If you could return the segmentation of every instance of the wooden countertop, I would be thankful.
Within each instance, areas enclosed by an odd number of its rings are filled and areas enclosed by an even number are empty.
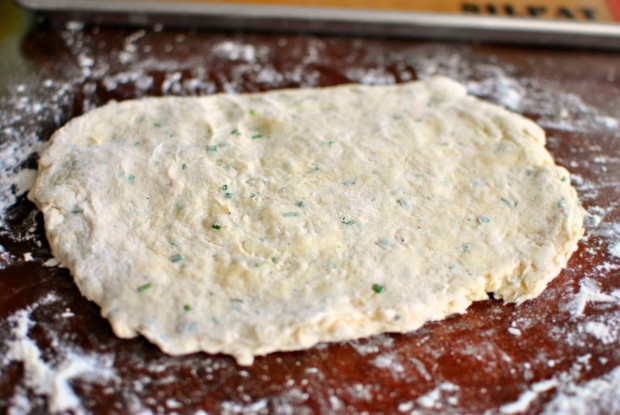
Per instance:
[[[579,404],[595,413],[619,413],[620,391],[609,389],[620,384],[620,290],[620,198],[620,53],[578,50],[474,45],[466,43],[433,43],[411,40],[312,35],[194,31],[175,29],[87,27],[74,23],[61,27],[41,23],[30,26],[15,42],[3,39],[0,48],[14,48],[12,62],[0,65],[0,141],[5,157],[7,147],[30,168],[36,167],[36,157],[27,155],[67,120],[105,102],[149,95],[198,95],[219,91],[242,92],[288,87],[333,85],[348,82],[394,83],[441,73],[466,83],[473,93],[507,106],[538,121],[549,134],[548,147],[558,162],[570,169],[584,206],[592,215],[588,221],[588,234],[566,269],[539,298],[515,307],[492,299],[474,304],[467,313],[429,324],[407,335],[383,335],[351,342],[323,344],[306,351],[274,354],[257,359],[253,367],[239,368],[230,357],[201,354],[169,357],[143,339],[122,340],[115,337],[96,305],[81,297],[67,270],[42,264],[51,258],[43,232],[42,217],[22,195],[6,213],[0,239],[0,357],[0,412],[43,413],[56,409],[75,412],[110,413],[242,413],[447,413],[571,413]],[[64,390],[46,390],[34,366],[23,365],[23,351],[39,353],[36,362]]]

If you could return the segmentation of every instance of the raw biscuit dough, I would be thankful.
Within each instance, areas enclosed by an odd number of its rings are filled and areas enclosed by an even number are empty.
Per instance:
[[[145,336],[170,355],[201,351],[232,354],[240,364],[251,364],[255,356],[310,347],[318,342],[357,338],[383,332],[405,332],[453,313],[464,312],[473,301],[487,298],[487,292],[512,303],[536,297],[565,265],[583,232],[583,214],[565,168],[555,165],[545,146],[545,134],[533,121],[468,95],[463,86],[447,78],[434,79],[388,86],[349,85],[319,89],[284,90],[242,95],[152,98],[113,103],[78,117],[54,134],[51,145],[40,158],[38,181],[29,196],[44,213],[47,236],[56,259],[70,270],[83,295],[97,303],[119,337]]]

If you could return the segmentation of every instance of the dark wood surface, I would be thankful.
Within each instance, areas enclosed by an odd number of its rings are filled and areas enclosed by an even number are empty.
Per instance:
[[[84,411],[96,413],[135,413],[145,409],[158,413],[281,413],[397,413],[498,413],[533,390],[534,397],[520,409],[537,414],[567,393],[567,387],[601,377],[620,365],[619,303],[591,301],[578,316],[569,305],[580,293],[580,280],[598,281],[603,294],[620,288],[619,258],[609,252],[620,237],[614,228],[620,221],[620,138],[615,117],[620,116],[620,53],[475,45],[464,42],[443,44],[412,40],[284,34],[194,31],[178,29],[123,28],[70,26],[71,30],[43,22],[31,25],[19,38],[14,64],[3,63],[1,144],[34,135],[46,141],[54,130],[73,117],[113,99],[119,100],[148,95],[193,95],[224,91],[246,92],[285,87],[324,86],[350,82],[397,82],[440,73],[467,83],[475,94],[508,105],[541,123],[549,135],[548,147],[558,162],[571,170],[585,208],[603,218],[600,223],[591,218],[588,234],[567,267],[539,298],[516,306],[491,299],[473,304],[467,313],[427,324],[418,331],[400,335],[383,335],[352,342],[325,344],[300,352],[278,353],[257,359],[253,366],[241,368],[230,357],[199,354],[169,357],[141,337],[126,341],[116,338],[97,306],[81,297],[67,270],[43,265],[51,256],[43,233],[42,216],[23,196],[8,212],[0,243],[9,254],[0,259],[0,356],[8,353],[15,331],[14,315],[27,309],[32,322],[28,334],[42,352],[41,359],[55,369],[76,354],[94,358],[103,369],[90,376],[77,376],[68,382]],[[0,414],[15,406],[16,395],[29,398],[31,413],[48,413],[50,400],[28,382],[28,369],[18,360],[0,363]],[[584,329],[586,322],[605,324],[611,337],[596,336]],[[606,400],[593,401],[591,413],[613,413],[614,409]],[[19,104],[20,93],[29,105],[39,104],[43,107],[36,114]],[[553,378],[556,384],[543,389],[534,385]],[[36,157],[31,157],[24,165],[36,167]]]

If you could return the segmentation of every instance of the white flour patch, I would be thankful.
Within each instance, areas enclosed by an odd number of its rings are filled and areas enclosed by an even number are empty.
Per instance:
[[[500,406],[500,412],[503,414],[513,414],[526,412],[532,402],[538,398],[540,394],[558,386],[558,381],[554,379],[549,379],[532,384],[530,389],[522,393],[516,401]]]
[[[613,335],[611,325],[601,322],[590,321],[585,323],[581,326],[583,331],[595,337],[603,343],[608,344],[613,343],[618,337]]]
[[[508,76],[503,68],[492,66],[485,69],[488,71],[489,77],[480,81],[471,81],[467,82],[467,87],[469,92],[481,96],[491,96],[496,97],[496,101],[510,110],[517,111],[521,108],[525,93],[525,88],[516,80]]]
[[[511,414],[522,413],[526,411],[530,405],[538,396],[536,392],[528,390],[520,395],[517,401],[511,403],[505,404],[500,407],[500,412],[503,414]]]
[[[14,142],[11,142],[0,145],[0,227],[2,227],[6,210],[8,208],[15,204],[18,198],[28,191],[33,183],[36,176],[36,171],[32,169],[22,168],[23,163],[35,152],[39,150],[45,146],[37,142],[28,143]]]
[[[574,317],[578,317],[583,315],[587,305],[591,303],[604,303],[609,302],[613,303],[619,300],[615,295],[603,293],[600,284],[595,280],[591,278],[585,278],[580,281],[580,288],[577,294],[566,304],[565,309]]]
[[[12,263],[12,257],[8,251],[6,251],[5,247],[1,245],[0,246],[0,269],[5,269],[8,264]]]
[[[348,391],[350,396],[354,397],[355,400],[362,401],[370,402],[373,397],[372,390],[372,386],[368,384],[355,383],[348,387]]]
[[[437,387],[418,398],[417,403],[424,408],[442,409],[446,403],[450,406],[457,405],[459,400],[456,394],[460,389],[458,386],[448,382],[446,382],[438,385]]]
[[[385,348],[389,348],[393,344],[393,340],[391,336],[384,334],[378,334],[380,335],[373,336],[367,339],[356,340],[345,342],[350,345],[361,355],[374,354]]]
[[[146,35],[146,30],[139,30],[126,37],[123,44],[123,50],[119,53],[118,58],[121,63],[126,64],[134,60],[135,60],[135,53],[138,49],[137,42]]]
[[[509,329],[508,327],[508,332],[513,335],[515,336],[519,336],[523,333],[519,329],[514,327],[510,327]]]
[[[232,41],[223,41],[215,46],[213,49],[214,53],[220,57],[234,61],[238,61],[251,62],[255,61],[258,55],[264,56],[264,55],[268,54],[268,50],[264,48],[257,49],[254,45],[241,43]]]
[[[389,369],[395,376],[404,372],[405,369],[400,361],[398,356],[392,353],[386,353],[376,356],[370,363],[375,366],[382,369]]]
[[[58,413],[71,411],[77,414],[82,414],[86,413],[70,382],[78,379],[87,383],[98,383],[114,381],[117,377],[112,368],[113,356],[88,355],[69,349],[65,349],[51,362],[44,357],[46,351],[40,348],[36,341],[30,337],[30,329],[36,325],[36,321],[31,319],[33,311],[40,307],[58,301],[58,297],[54,294],[49,294],[35,304],[26,309],[20,310],[8,317],[7,321],[11,328],[11,333],[5,344],[7,351],[0,361],[0,372],[7,366],[16,362],[22,364],[24,373],[23,384],[17,385],[16,389],[17,393],[11,399],[9,413],[15,415],[28,413],[32,409],[29,400],[28,393],[32,392],[47,399],[47,408],[50,413]],[[58,338],[51,343],[57,347]]]
[[[267,409],[267,400],[260,400],[249,404],[242,404],[235,402],[229,402],[227,401],[223,402],[221,406],[222,414],[236,414],[234,415],[243,414],[255,414],[266,413]]]
[[[601,377],[582,383],[567,383],[561,390],[551,401],[546,404],[542,414],[545,415],[572,415],[589,414],[596,415],[620,413],[620,395],[618,392],[620,389],[620,367],[617,367],[609,373]]]
[[[348,78],[353,82],[361,83],[366,84],[373,84],[377,85],[382,84],[392,84],[396,81],[394,75],[380,68],[372,68],[368,69],[358,68],[351,68],[353,69],[348,69],[345,73]]]

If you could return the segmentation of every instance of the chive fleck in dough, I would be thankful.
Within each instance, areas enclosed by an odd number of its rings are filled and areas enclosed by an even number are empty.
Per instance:
[[[565,169],[555,165],[545,146],[545,134],[535,123],[502,108],[467,95],[465,87],[447,78],[386,86],[349,85],[317,89],[282,90],[263,93],[183,98],[150,98],[110,104],[75,119],[55,133],[50,146],[41,157],[37,181],[29,196],[44,213],[47,235],[55,257],[70,270],[83,295],[97,303],[119,337],[143,335],[170,355],[200,351],[231,354],[242,366],[252,364],[254,357],[272,352],[308,348],[319,342],[357,338],[383,332],[406,332],[458,312],[491,292],[508,302],[520,302],[537,296],[565,265],[583,233],[583,212]]]

